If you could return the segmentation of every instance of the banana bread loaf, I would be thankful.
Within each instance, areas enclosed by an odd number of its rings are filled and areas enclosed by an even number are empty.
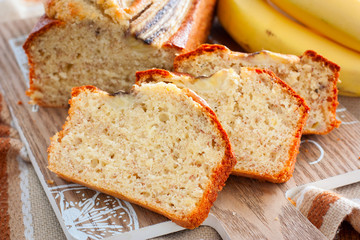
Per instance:
[[[121,90],[127,90],[133,85],[135,72],[155,67],[168,69],[172,69],[174,56],[197,47],[206,40],[211,23],[215,0],[187,0],[181,1],[167,0],[163,1],[143,0],[116,1],[112,0],[47,0],[45,5],[46,15],[41,18],[24,44],[24,48],[29,59],[30,75],[30,87],[27,93],[33,104],[51,107],[63,107],[68,106],[72,86],[93,85],[109,92]]]
[[[77,87],[73,89],[68,118],[61,131],[52,138],[48,153],[49,169],[63,178],[129,201],[164,215],[183,227],[194,228],[201,224],[206,218],[214,201],[229,175],[236,161],[233,155],[228,137],[213,112],[199,96],[187,89],[181,90],[172,84],[160,83],[156,84],[144,84],[140,87],[136,86],[129,93],[121,92],[109,94],[92,86]]]
[[[262,51],[254,53],[249,53],[233,52],[221,45],[208,45],[206,44],[193,51],[179,56],[174,60],[174,70],[191,74],[195,76],[208,76],[223,68],[232,68],[239,72],[242,67],[256,67],[269,69],[294,89],[300,96],[304,98],[310,109],[309,117],[304,128],[304,134],[325,134],[339,126],[340,121],[336,119],[336,108],[338,104],[337,97],[337,89],[336,85],[338,80],[340,67],[314,52],[315,51],[307,51],[300,57],[289,55],[275,53],[268,51]]]
[[[208,77],[193,78],[188,75],[175,74],[164,70],[152,70],[137,72],[137,84],[162,81],[175,84],[179,87],[192,89],[204,99],[216,113],[222,125],[229,136],[237,162],[233,170],[233,174],[270,181],[278,183],[287,181],[292,175],[300,142],[301,133],[307,117],[309,109],[302,98],[293,91],[290,87],[268,70],[245,68],[238,68],[239,75],[232,69],[221,70]]]

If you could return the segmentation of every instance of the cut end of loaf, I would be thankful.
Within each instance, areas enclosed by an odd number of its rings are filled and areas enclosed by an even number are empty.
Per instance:
[[[193,78],[187,74],[171,73],[164,70],[153,69],[137,73],[137,84],[165,82],[174,84],[181,88],[190,88],[203,98],[215,112],[228,135],[232,144],[234,153],[238,161],[233,170],[233,174],[265,180],[278,183],[287,181],[292,176],[300,141],[301,133],[307,117],[309,109],[304,100],[290,87],[268,70],[248,68],[240,68],[240,75],[231,69],[224,69],[217,72],[208,77]]]
[[[127,36],[125,32],[114,23],[93,23],[89,22],[73,23],[65,23],[61,21],[45,18],[39,20],[44,22],[37,31],[33,32],[23,46],[29,58],[30,72],[30,89],[26,92],[34,104],[51,107],[67,107],[73,86],[93,85],[111,93],[120,89],[129,90],[133,84],[134,73],[138,70],[151,68],[155,66],[171,70],[173,58],[180,50],[170,48],[160,49],[145,43],[132,37]]]
[[[338,91],[336,86],[339,76],[340,67],[314,51],[310,50],[306,51],[301,57],[290,55],[274,53],[269,51],[262,51],[254,53],[249,53],[233,52],[224,46],[205,44],[193,51],[177,56],[174,61],[174,70],[178,72],[183,72],[188,73],[194,76],[208,76],[224,68],[232,68],[239,72],[241,67],[252,67],[269,69],[295,90],[296,93],[303,97],[310,108],[309,117],[303,131],[304,134],[327,134],[340,124],[340,121],[336,119],[337,95]]]
[[[138,1],[88,0],[48,0],[45,5],[46,14],[40,19],[24,44],[24,48],[29,60],[30,82],[30,87],[27,94],[31,99],[30,103],[50,107],[67,107],[72,87],[87,85],[94,85],[110,93],[120,89],[127,90],[131,87],[134,81],[133,77],[136,71],[154,68],[162,68],[171,70],[173,61],[176,55],[193,49],[205,41],[210,29],[216,0],[152,1]]]
[[[160,83],[135,86],[130,93],[120,93],[111,95],[92,86],[77,87],[73,89],[68,118],[62,130],[53,137],[48,151],[49,169],[63,178],[132,202],[164,215],[185,228],[194,228],[200,225],[206,218],[217,195],[225,183],[235,163],[228,137],[213,112],[200,101],[198,96],[184,89],[180,90],[174,85]]]

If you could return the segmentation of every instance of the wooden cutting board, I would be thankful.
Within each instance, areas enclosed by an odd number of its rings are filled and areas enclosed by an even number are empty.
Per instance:
[[[138,206],[61,179],[47,169],[47,148],[50,142],[50,137],[60,130],[67,115],[67,109],[35,108],[28,104],[28,99],[24,93],[27,88],[27,64],[21,46],[25,36],[29,33],[37,19],[28,19],[0,24],[0,85],[14,117],[14,125],[19,129],[22,139],[25,143],[31,160],[52,206],[66,235],[70,239],[102,239],[122,233],[115,239],[138,239],[157,236],[182,229],[164,217]],[[348,113],[345,108],[340,105],[338,109],[338,118],[344,122],[340,127],[329,134],[324,136],[303,136],[302,142],[293,178],[283,184],[275,184],[234,176],[230,177],[211,210],[211,215],[205,223],[215,228],[223,238],[240,239],[326,239],[286,198],[284,193],[289,189],[297,186],[353,171],[360,168],[360,122]],[[225,43],[233,49],[240,48],[230,40],[221,28],[215,26],[209,41],[214,42]]]

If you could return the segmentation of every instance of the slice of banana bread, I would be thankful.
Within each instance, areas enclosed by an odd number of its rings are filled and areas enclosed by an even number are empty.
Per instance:
[[[93,85],[109,92],[114,92],[120,90],[128,90],[134,82],[135,71],[155,68],[172,69],[175,55],[194,49],[206,40],[211,24],[215,0],[186,0],[182,1],[166,0],[162,1],[146,0],[133,0],[125,1],[103,0],[47,0],[45,5],[46,15],[41,18],[24,44],[24,48],[29,60],[30,74],[30,87],[27,93],[33,104],[51,107],[67,107],[72,87],[87,85]]]
[[[164,70],[152,70],[137,72],[137,84],[162,81],[175,84],[179,87],[190,88],[204,98],[215,112],[230,139],[237,162],[233,170],[233,174],[245,176],[279,183],[287,181],[292,175],[300,142],[301,135],[309,110],[303,99],[293,91],[290,87],[268,70],[245,68],[238,68],[240,76],[233,69],[221,70],[210,77],[193,78],[188,75],[175,74]]]
[[[336,85],[338,80],[340,67],[314,52],[315,51],[307,51],[300,57],[289,55],[275,53],[268,51],[262,51],[254,53],[249,53],[233,52],[221,45],[206,45],[206,44],[193,51],[179,56],[174,60],[174,70],[191,74],[195,76],[208,76],[223,68],[232,68],[239,72],[242,67],[254,67],[270,69],[280,78],[292,87],[299,95],[303,97],[310,108],[309,118],[304,128],[304,134],[325,134],[339,126],[340,121],[336,119],[336,108],[338,104],[337,97],[337,89]]]
[[[61,131],[52,138],[48,153],[49,169],[63,178],[129,201],[164,215],[185,228],[195,228],[205,220],[215,199],[225,183],[236,161],[233,155],[228,137],[213,112],[199,96],[187,89],[181,90],[172,84],[159,83],[136,86],[129,93],[121,92],[110,94],[92,86],[77,87],[73,89],[68,118]]]

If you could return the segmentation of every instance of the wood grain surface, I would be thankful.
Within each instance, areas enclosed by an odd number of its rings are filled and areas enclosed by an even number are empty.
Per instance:
[[[356,170],[360,168],[360,123],[340,105],[338,116],[344,122],[339,128],[325,136],[303,136],[302,142],[293,178],[284,184],[275,184],[234,176],[229,178],[224,189],[219,195],[211,211],[220,221],[232,239],[326,239],[286,198],[284,193],[289,189],[296,186]],[[50,137],[60,130],[67,115],[67,109],[39,108],[36,112],[31,105],[27,104],[28,100],[24,92],[28,88],[9,44],[9,40],[28,34],[35,23],[37,19],[28,19],[0,24],[0,84],[24,137],[28,140],[28,147],[31,151],[32,161],[50,201],[53,205],[55,212],[68,231],[73,231],[76,237],[86,233],[90,239],[98,239],[112,235],[116,233],[128,231],[166,221],[166,218],[136,205],[127,206],[125,202],[67,182],[61,179],[47,169],[47,148],[50,142]],[[226,43],[232,50],[239,50],[238,46],[232,42],[218,25],[215,25],[209,42]],[[68,224],[70,220],[72,224],[78,224],[78,228],[74,229]],[[86,231],[88,226],[93,226],[92,232]],[[76,216],[78,219],[67,219]],[[125,216],[120,219],[119,215]],[[81,210],[76,210],[78,206]]]

